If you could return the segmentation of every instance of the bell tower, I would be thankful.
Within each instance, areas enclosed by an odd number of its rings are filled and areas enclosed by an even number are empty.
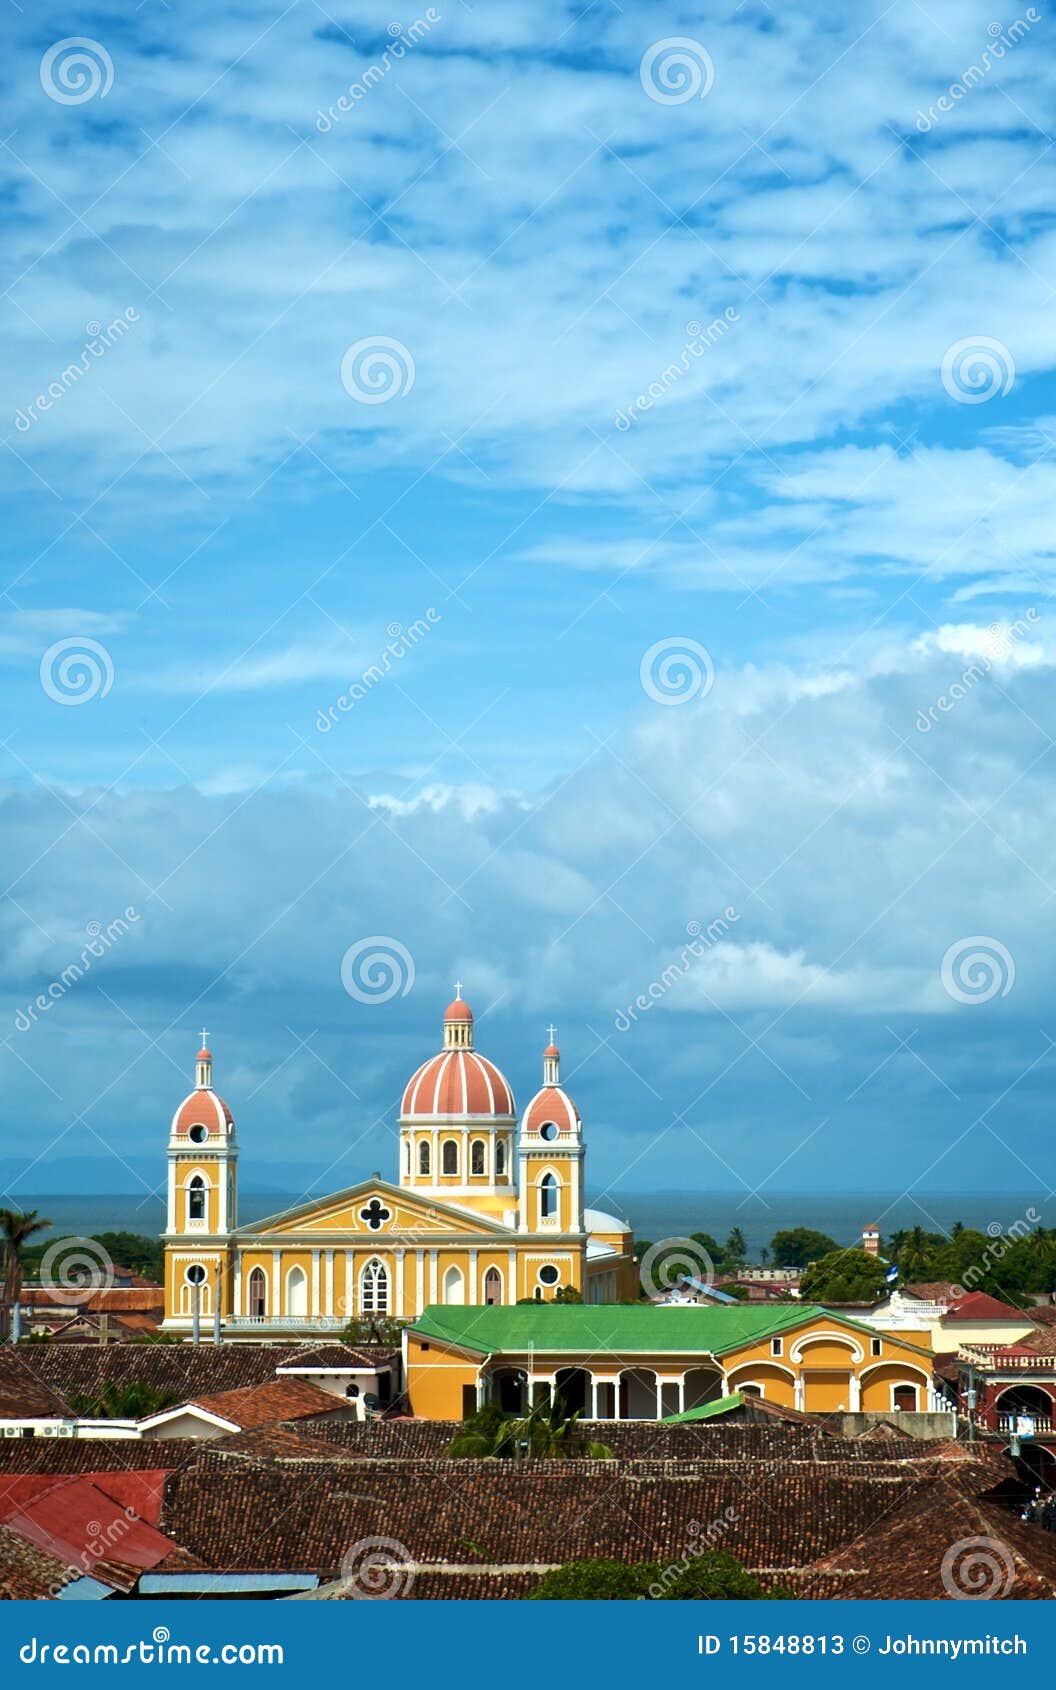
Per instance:
[[[530,1102],[522,1120],[518,1149],[519,1177],[519,1228],[520,1232],[574,1234],[583,1232],[583,1176],[584,1148],[581,1119],[576,1106],[560,1084],[560,1052],[554,1041],[557,1030],[551,1025],[548,1044],[543,1055],[543,1086]]]
[[[203,1028],[202,1041],[195,1060],[195,1086],[179,1106],[172,1119],[168,1147],[166,1251],[166,1325],[184,1324],[196,1303],[201,1319],[215,1320],[218,1303],[221,1317],[233,1307],[230,1265],[230,1236],[237,1224],[237,1175],[238,1147],[232,1112],[212,1087],[212,1057]]]

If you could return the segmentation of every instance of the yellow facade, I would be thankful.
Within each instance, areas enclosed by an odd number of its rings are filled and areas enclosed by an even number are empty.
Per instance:
[[[352,1319],[415,1318],[428,1304],[513,1304],[526,1299],[550,1301],[568,1287],[587,1301],[617,1301],[638,1294],[631,1228],[615,1217],[584,1209],[582,1185],[584,1149],[578,1114],[558,1085],[556,1051],[547,1055],[543,1088],[520,1123],[513,1111],[513,1095],[500,1072],[474,1051],[472,1017],[459,998],[445,1017],[443,1049],[412,1077],[401,1109],[398,1183],[377,1177],[250,1225],[237,1225],[237,1147],[231,1113],[212,1089],[212,1056],[202,1045],[194,1090],[175,1113],[169,1145],[169,1210],[166,1234],[166,1329],[187,1332],[194,1321],[214,1323],[218,1303],[224,1336],[341,1330]],[[556,1112],[557,1124],[541,1118]]]
[[[927,1410],[930,1402],[931,1364],[926,1331],[898,1337],[873,1332],[826,1313],[778,1333],[718,1353],[637,1349],[633,1354],[589,1349],[547,1351],[541,1342],[528,1350],[479,1353],[411,1329],[405,1337],[406,1382],[411,1412],[419,1418],[457,1420],[478,1403],[497,1398],[505,1382],[515,1381],[517,1401],[507,1399],[507,1406],[520,1408],[559,1388],[568,1396],[570,1376],[581,1375],[575,1385],[584,1420],[659,1420],[742,1390],[775,1404],[809,1413]]]

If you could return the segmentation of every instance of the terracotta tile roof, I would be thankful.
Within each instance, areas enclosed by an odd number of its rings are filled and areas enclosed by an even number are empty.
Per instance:
[[[247,1387],[275,1378],[275,1367],[319,1347],[300,1344],[227,1343],[218,1348],[210,1344],[112,1344],[104,1347],[94,1344],[56,1345],[46,1342],[20,1346],[17,1352],[25,1370],[63,1396],[74,1394],[97,1395],[107,1380],[118,1386],[139,1381],[184,1401],[204,1391],[209,1393]]]
[[[35,1363],[35,1345],[9,1345],[0,1346],[0,1417],[9,1418],[61,1415],[67,1412],[64,1397],[40,1378]]]
[[[56,1597],[59,1591],[78,1576],[62,1559],[35,1545],[4,1526],[0,1526],[0,1600],[36,1600]]]
[[[983,1292],[971,1292],[951,1304],[943,1317],[944,1323],[963,1322],[985,1322],[993,1320],[1018,1320],[1028,1325],[1031,1318],[1022,1311]]]
[[[53,1310],[69,1313],[79,1309],[86,1309],[90,1312],[142,1312],[164,1308],[164,1291],[162,1287],[148,1283],[144,1286],[125,1287],[111,1286],[87,1291],[83,1296],[74,1296],[58,1287],[38,1286],[25,1286],[20,1300],[29,1308]]]
[[[192,1400],[194,1404],[235,1423],[243,1430],[254,1427],[323,1415],[346,1415],[350,1412],[349,1403],[304,1380],[286,1376],[244,1389],[195,1396]]]
[[[901,1288],[903,1293],[927,1302],[949,1302],[955,1300],[957,1287],[951,1282],[918,1282]]]
[[[353,1452],[340,1450],[330,1441],[301,1430],[293,1431],[281,1425],[268,1425],[226,1435],[210,1443],[210,1454],[240,1459],[336,1463],[359,1460]]]
[[[0,1492],[10,1476],[29,1473],[97,1476],[103,1473],[169,1472],[196,1459],[196,1445],[192,1440],[63,1438],[0,1439]]]
[[[400,1357],[400,1347],[355,1346],[331,1342],[300,1353],[290,1359],[277,1364],[276,1372],[280,1374],[318,1369],[340,1370],[347,1369],[370,1370],[387,1366]]]
[[[1056,1541],[1052,1535],[973,1495],[971,1486],[958,1480],[935,1483],[914,1493],[877,1525],[864,1532],[854,1543],[824,1558],[791,1583],[800,1596],[825,1596],[852,1599],[898,1599],[951,1600],[984,1588],[997,1599],[1049,1600],[1056,1596]],[[971,1584],[967,1564],[953,1553],[954,1546],[974,1537],[984,1539],[976,1572],[983,1583]],[[831,1575],[815,1585],[815,1574]],[[835,1574],[847,1575],[842,1581],[832,1582]]]

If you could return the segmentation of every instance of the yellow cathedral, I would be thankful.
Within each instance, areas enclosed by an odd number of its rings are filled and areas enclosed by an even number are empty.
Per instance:
[[[196,1317],[229,1338],[340,1331],[351,1318],[416,1318],[429,1305],[512,1305],[524,1299],[551,1301],[562,1288],[573,1287],[585,1302],[617,1302],[638,1294],[630,1225],[584,1204],[584,1142],[580,1112],[560,1084],[559,1051],[552,1041],[543,1054],[543,1084],[519,1118],[509,1082],[496,1065],[475,1049],[473,1012],[458,993],[444,1014],[442,1048],[417,1068],[405,1087],[400,1113],[397,1183],[377,1177],[245,1226],[238,1225],[238,1148],[233,1113],[212,1087],[212,1055],[204,1042],[196,1058],[195,1087],[174,1112],[169,1140],[164,1328],[172,1333],[190,1333]]]

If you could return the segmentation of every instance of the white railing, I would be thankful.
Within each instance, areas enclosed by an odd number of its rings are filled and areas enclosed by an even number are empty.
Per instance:
[[[317,1315],[313,1316],[265,1315],[229,1315],[222,1318],[225,1328],[260,1330],[264,1328],[286,1328],[300,1330],[310,1329],[314,1330],[341,1331],[347,1324],[347,1317]]]
[[[1051,1416],[1043,1416],[1030,1413],[1026,1411],[1022,1414],[999,1414],[997,1418],[997,1429],[1000,1433],[1007,1434],[1014,1433],[1018,1428],[1022,1420],[1029,1420],[1032,1424],[1034,1433],[1052,1434],[1053,1428],[1053,1422]]]

